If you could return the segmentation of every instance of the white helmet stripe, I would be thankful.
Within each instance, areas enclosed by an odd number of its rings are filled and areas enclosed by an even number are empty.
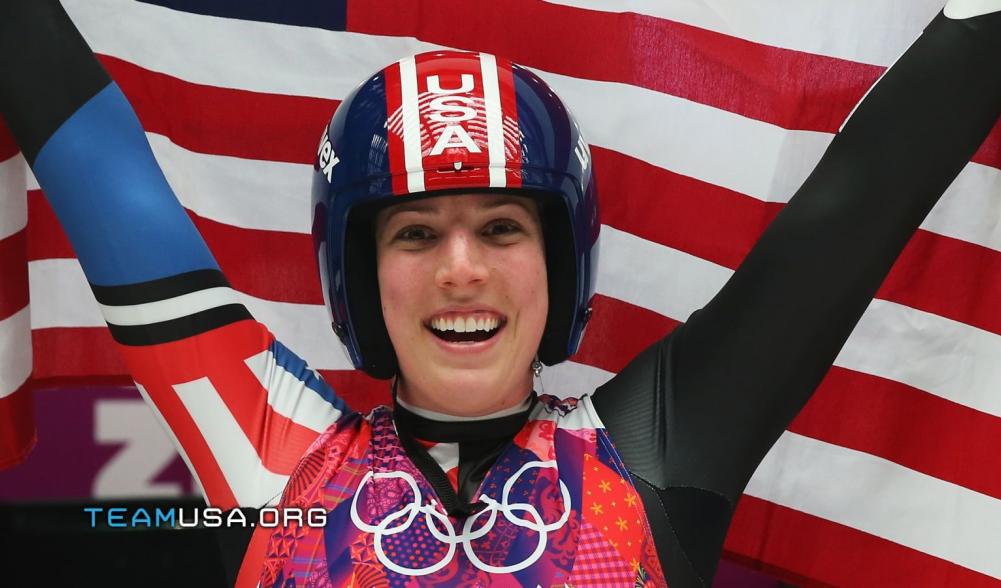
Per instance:
[[[490,187],[506,187],[506,179],[501,104],[496,59],[492,54],[480,53],[481,74],[483,82],[489,162],[489,181]]]
[[[404,147],[404,162],[407,173],[408,192],[412,193],[423,192],[425,188],[421,146],[421,127],[419,115],[418,94],[418,85],[415,58],[412,56],[399,60],[402,111],[403,121],[402,131]]]

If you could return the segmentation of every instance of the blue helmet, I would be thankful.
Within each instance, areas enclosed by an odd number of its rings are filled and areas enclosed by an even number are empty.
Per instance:
[[[589,149],[571,113],[544,81],[527,69],[489,54],[454,51],[436,51],[405,58],[372,75],[341,103],[321,138],[314,167],[313,192],[313,235],[325,301],[332,315],[333,328],[347,348],[355,366],[380,379],[394,376],[398,368],[379,302],[372,218],[378,208],[407,199],[458,191],[512,191],[536,198],[542,212],[549,288],[549,313],[538,352],[541,360],[550,365],[563,361],[577,350],[591,311],[600,224]]]

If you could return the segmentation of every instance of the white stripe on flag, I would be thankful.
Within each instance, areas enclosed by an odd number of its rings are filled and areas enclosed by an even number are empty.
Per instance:
[[[12,315],[0,321],[0,398],[7,397],[19,389],[30,376],[32,371],[32,345],[30,329],[30,308],[27,306]]]
[[[311,389],[307,389],[302,381],[277,364],[273,353],[268,349],[245,360],[246,365],[255,375],[264,389],[268,391],[268,403],[275,412],[319,433],[323,432],[341,416],[341,412]]]
[[[236,304],[240,302],[232,289],[228,287],[217,287],[189,293],[172,298],[143,304],[115,306],[100,305],[105,320],[109,323],[122,326],[147,325],[188,316],[195,313],[230,304]]]
[[[833,364],[904,383],[952,401],[1001,418],[1001,336],[943,317],[884,300],[874,299]]]
[[[37,180],[32,171],[28,165],[26,161],[23,162],[25,177],[26,190],[39,190],[40,186]]]
[[[293,232],[309,235],[311,219],[310,200],[312,176],[312,166],[197,153],[176,145],[163,135],[146,133],[153,151],[169,183],[184,206],[204,217],[237,227]]]
[[[857,529],[997,578],[1001,578],[1001,560],[998,556],[998,539],[1001,535],[1001,500],[962,487],[909,469],[879,457],[791,433],[785,432],[760,465],[745,490],[746,494]]]
[[[1001,11],[1001,0],[949,0],[945,7],[944,12],[945,16],[951,19],[966,19],[987,14],[993,12]]]
[[[93,327],[106,326],[102,314],[77,259],[58,259],[32,260],[28,265],[29,277],[29,294],[33,311],[31,315],[31,329],[37,329],[67,327]]]
[[[256,451],[208,378],[201,378],[191,382],[174,385],[175,390],[215,458],[223,475],[240,506],[260,507],[277,500],[289,477],[274,473],[266,469]]]
[[[661,0],[545,0],[551,3],[610,13],[634,13],[675,21],[762,44],[866,63],[887,66],[920,34],[923,28],[943,6],[943,0],[815,0],[807,2],[783,0],[760,0],[753,2],[738,0],[674,0],[668,3]]]
[[[409,193],[416,193],[424,191],[424,176],[421,143],[421,126],[419,116],[418,85],[415,61],[413,57],[408,57],[399,61],[401,93],[402,126],[405,166]]]
[[[639,306],[677,320],[686,320],[691,313],[705,305],[723,286],[733,273],[730,269],[675,249],[661,245],[607,225],[602,225],[600,236],[601,259],[596,280],[596,291],[601,294]]]
[[[554,366],[546,366],[542,374],[542,389],[535,391],[563,398],[579,397],[592,392],[612,378],[616,374],[596,367],[571,361],[566,361]]]
[[[506,187],[506,177],[501,104],[496,57],[490,54],[480,53],[481,75],[483,82],[489,162],[489,175],[490,187],[499,188]]]
[[[24,229],[27,224],[27,206],[26,201],[25,162],[21,156],[17,155],[0,163],[0,240],[10,236]]]

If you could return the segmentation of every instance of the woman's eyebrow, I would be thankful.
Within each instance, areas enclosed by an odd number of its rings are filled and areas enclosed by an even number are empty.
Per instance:
[[[498,208],[510,204],[515,205],[523,209],[527,212],[531,212],[531,209],[527,201],[523,198],[514,196],[486,200],[480,204],[480,208],[486,210]]]
[[[439,208],[424,202],[414,202],[410,203],[402,203],[394,206],[386,212],[383,222],[387,222],[400,213],[412,212],[434,216],[440,213]]]

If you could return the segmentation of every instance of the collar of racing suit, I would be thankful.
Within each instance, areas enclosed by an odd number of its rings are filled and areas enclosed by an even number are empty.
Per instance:
[[[523,404],[515,408],[516,412],[506,411],[472,419],[452,420],[456,418],[408,406],[394,397],[394,420],[401,443],[409,456],[434,489],[449,516],[460,518],[478,512],[485,504],[471,501],[485,476],[505,447],[523,427],[537,400],[537,396],[532,392]],[[421,441],[434,444],[454,444],[450,455],[458,454],[457,490],[448,478],[445,467],[436,460]]]

